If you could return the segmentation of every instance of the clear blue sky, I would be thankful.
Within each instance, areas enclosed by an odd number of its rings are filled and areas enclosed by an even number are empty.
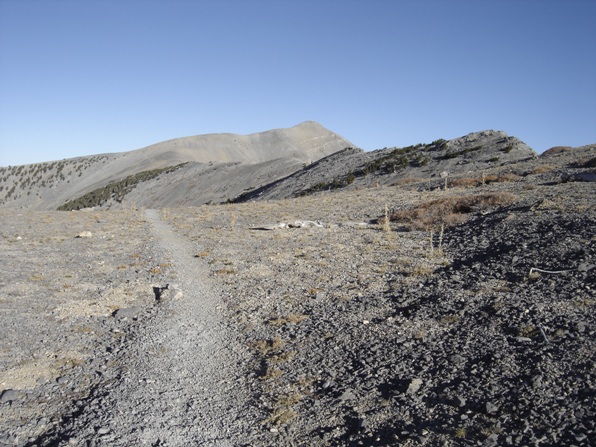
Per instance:
[[[576,146],[596,143],[596,0],[242,0],[198,1],[182,0],[0,0],[0,166],[47,161],[89,154],[132,150],[175,137],[222,132],[247,134],[314,120],[366,150],[458,137],[474,131],[494,128],[520,138],[540,153],[556,144]]]

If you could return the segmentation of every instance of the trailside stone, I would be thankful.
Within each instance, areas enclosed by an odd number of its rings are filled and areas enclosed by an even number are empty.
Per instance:
[[[21,399],[25,396],[23,392],[19,390],[8,389],[3,391],[0,395],[0,403],[4,403],[13,401]]]

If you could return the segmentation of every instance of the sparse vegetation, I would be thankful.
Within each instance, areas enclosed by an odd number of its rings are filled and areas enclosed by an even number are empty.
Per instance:
[[[155,178],[161,174],[173,172],[186,164],[184,163],[179,165],[147,171],[143,171],[116,182],[112,182],[105,186],[97,189],[76,199],[67,202],[58,208],[59,211],[69,211],[100,206],[110,200],[114,200],[119,202],[133,189],[140,183]]]
[[[500,183],[517,181],[522,178],[516,174],[506,173],[498,176],[494,175],[483,175],[483,177],[467,178],[469,177],[460,178],[456,178],[449,181],[448,184],[449,187],[478,187],[483,185],[487,185],[491,183]]]
[[[448,153],[442,156],[442,159],[445,160],[456,158],[467,154],[470,153],[478,151],[482,149],[482,146],[479,145],[467,148],[457,151]]]
[[[511,145],[506,146],[505,148],[501,149],[501,152],[508,153],[509,153],[513,150],[513,146]]]

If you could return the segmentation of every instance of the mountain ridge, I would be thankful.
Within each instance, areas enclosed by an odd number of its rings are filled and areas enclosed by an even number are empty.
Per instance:
[[[0,168],[0,206],[38,210],[54,210],[69,201],[90,193],[109,184],[142,172],[167,168],[184,163],[196,163],[205,165],[223,163],[259,164],[282,158],[291,159],[295,169],[353,144],[344,138],[313,121],[306,121],[290,128],[275,129],[247,135],[241,135],[229,133],[200,135],[169,140],[131,151],[78,157],[57,161],[10,167]],[[288,170],[283,170],[281,175],[286,175]]]
[[[39,210],[75,210],[85,208],[120,209],[140,207],[155,208],[283,199],[339,189],[356,189],[416,182],[426,189],[446,187],[448,183],[476,182],[504,175],[523,177],[529,172],[558,157],[581,158],[582,148],[554,148],[539,155],[524,142],[502,131],[484,130],[449,140],[439,139],[427,144],[419,144],[402,148],[392,147],[367,152],[352,145],[350,141],[312,121],[307,121],[290,128],[277,129],[246,135],[228,133],[202,135],[172,139],[132,151],[74,158],[66,160],[0,169],[0,207]],[[593,174],[582,172],[582,181],[592,181]],[[563,169],[573,167],[572,161],[560,162]]]

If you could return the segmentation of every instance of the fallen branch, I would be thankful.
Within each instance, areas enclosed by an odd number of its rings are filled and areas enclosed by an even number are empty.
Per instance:
[[[572,270],[551,271],[541,269],[532,267],[534,268],[531,268],[529,273],[531,276],[534,271],[535,271],[543,273],[555,274],[562,273],[566,273]]]
[[[541,326],[538,326],[540,332],[544,339],[547,344],[549,343],[549,341],[544,331]]]

